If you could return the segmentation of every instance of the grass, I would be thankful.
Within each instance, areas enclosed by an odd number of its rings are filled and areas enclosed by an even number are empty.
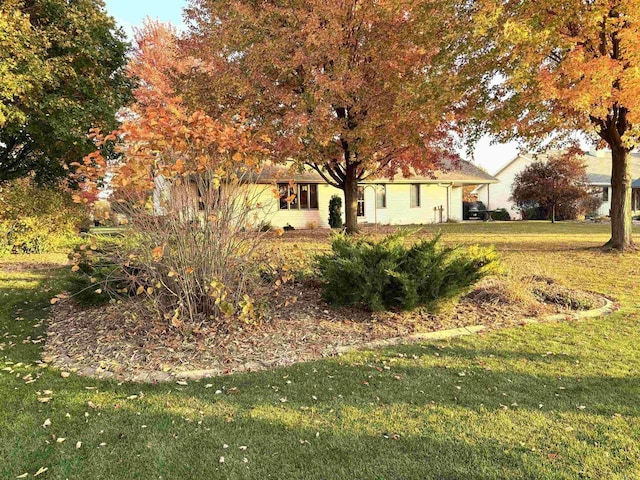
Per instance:
[[[451,242],[495,244],[513,275],[539,274],[554,277],[567,284],[612,295],[620,299],[621,311],[607,318],[577,322],[529,326],[449,341],[350,354],[342,357],[265,372],[229,376],[181,385],[120,384],[71,376],[65,378],[54,368],[36,366],[50,298],[63,286],[63,278],[49,270],[18,270],[15,265],[0,265],[0,478],[10,479],[48,467],[38,478],[73,479],[166,478],[277,479],[640,479],[640,354],[636,339],[640,336],[639,307],[635,301],[640,280],[639,256],[604,253],[592,249],[607,240],[607,225],[529,223],[443,225],[444,239]],[[313,250],[318,240],[300,238],[288,246],[293,250]],[[48,403],[39,403],[38,398],[51,397]]]

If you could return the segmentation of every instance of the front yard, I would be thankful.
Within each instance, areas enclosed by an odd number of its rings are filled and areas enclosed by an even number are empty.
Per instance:
[[[532,325],[447,341],[356,353],[259,373],[238,374],[182,384],[133,384],[82,378],[39,363],[50,298],[64,285],[64,278],[48,265],[62,262],[62,257],[31,258],[0,265],[0,478],[30,478],[46,468],[37,478],[74,479],[154,478],[289,479],[489,479],[640,478],[640,355],[636,340],[640,334],[640,306],[637,302],[640,273],[638,255],[616,255],[594,249],[608,240],[608,225],[530,223],[446,224],[442,229],[446,242],[494,244],[514,276],[539,275],[555,278],[570,286],[613,296],[620,302],[621,311],[602,319]],[[281,240],[293,255],[319,248],[317,236],[294,232]]]

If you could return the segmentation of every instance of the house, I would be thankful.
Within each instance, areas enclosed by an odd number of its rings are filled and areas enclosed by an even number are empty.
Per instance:
[[[519,154],[500,168],[494,175],[500,182],[496,184],[481,184],[474,191],[479,201],[483,202],[489,210],[504,208],[513,215],[519,210],[516,205],[510,199],[515,176],[536,161],[545,161],[557,151],[551,151],[545,154]],[[591,150],[582,156],[586,169],[589,183],[602,197],[603,202],[597,214],[608,216],[611,206],[610,200],[612,160],[610,151],[604,150]],[[632,206],[633,213],[640,213],[640,154],[632,153],[630,162],[633,181]]]
[[[435,171],[432,176],[414,176],[406,178],[399,174],[391,178],[380,178],[363,182],[359,185],[358,220],[360,224],[373,224],[396,225],[440,223],[452,220],[462,220],[463,202],[463,187],[469,185],[486,185],[496,183],[497,179],[467,161],[460,161],[455,167],[446,171]],[[281,167],[265,168],[257,182],[263,189],[260,198],[264,211],[263,219],[276,227],[290,225],[297,229],[316,227],[328,227],[329,201],[332,196],[337,195],[342,198],[344,211],[344,196],[343,191],[327,184],[320,175],[313,171],[292,174]],[[273,192],[273,185],[278,187],[278,199]]]
[[[461,161],[445,171],[436,171],[430,176],[413,176],[407,179],[398,174],[392,178],[380,178],[360,183],[357,215],[359,223],[398,225],[440,223],[452,220],[462,220],[464,186],[496,183],[497,179],[467,161]],[[255,223],[268,223],[275,227],[291,226],[297,229],[329,227],[329,200],[335,195],[342,197],[344,214],[344,192],[330,185],[315,171],[293,172],[285,166],[270,165],[266,167],[248,185],[248,198],[257,205]],[[196,181],[189,181],[172,184],[162,178],[156,178],[153,196],[154,211],[158,215],[164,215],[163,202],[170,198],[175,208],[191,217],[204,209],[204,202]]]

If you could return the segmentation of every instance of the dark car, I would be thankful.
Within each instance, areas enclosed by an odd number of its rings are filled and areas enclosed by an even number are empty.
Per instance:
[[[479,201],[470,202],[468,210],[467,219],[470,220],[486,220],[488,216],[488,212],[487,208],[483,202]]]

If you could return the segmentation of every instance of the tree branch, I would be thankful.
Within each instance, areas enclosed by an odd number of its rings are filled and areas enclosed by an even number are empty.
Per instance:
[[[309,166],[315,171],[330,185],[334,187],[339,189],[343,189],[344,184],[339,184],[337,177],[333,177],[331,170],[327,170],[331,176],[333,180],[330,180],[321,167],[316,164],[312,162],[305,162],[305,165]]]

